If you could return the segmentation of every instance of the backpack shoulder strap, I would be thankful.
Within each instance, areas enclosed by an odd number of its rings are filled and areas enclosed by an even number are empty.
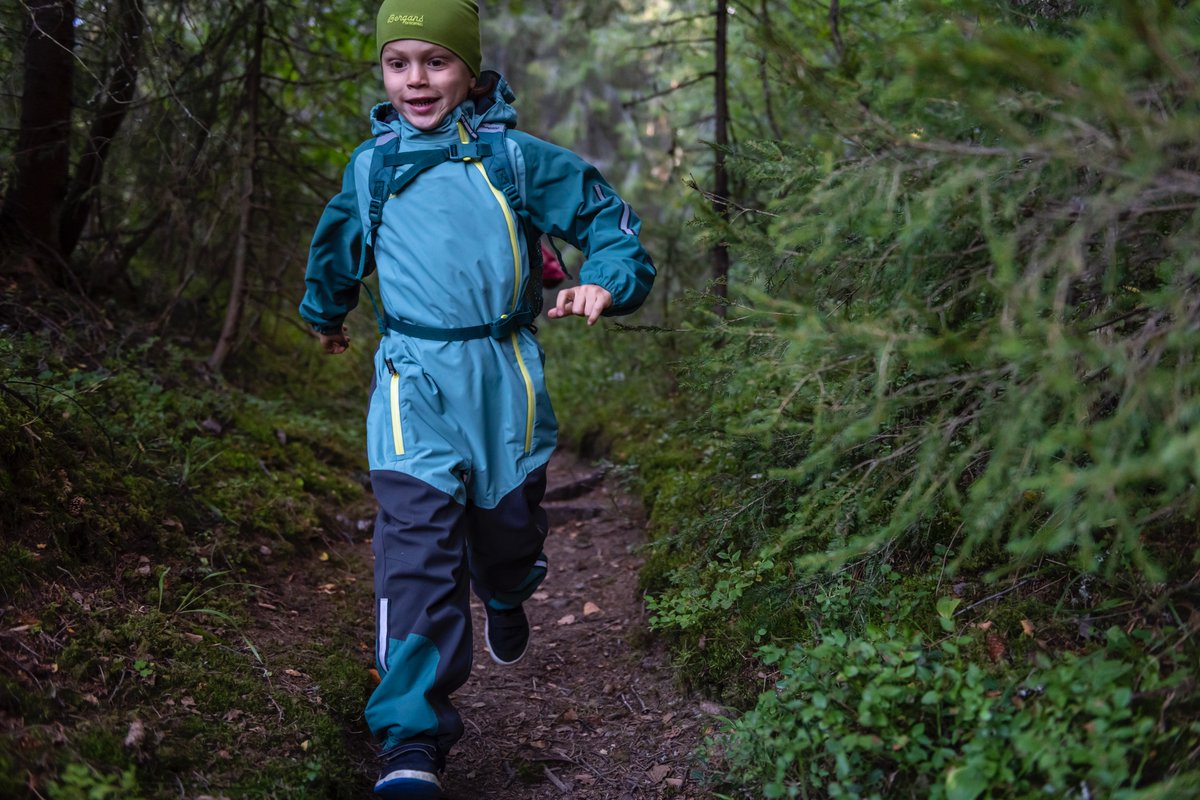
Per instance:
[[[368,175],[368,188],[370,193],[365,230],[358,272],[356,278],[361,281],[366,272],[367,256],[368,250],[373,246],[376,233],[381,222],[383,205],[387,199],[387,185],[394,170],[386,167],[384,161],[387,155],[395,153],[398,148],[399,138],[395,133],[387,133],[376,138],[372,152],[371,163]]]
[[[393,132],[376,137],[372,150],[371,163],[368,175],[368,186],[370,197],[357,268],[354,277],[366,292],[371,303],[380,335],[384,335],[387,329],[385,317],[372,291],[364,279],[368,271],[368,259],[374,259],[372,250],[376,233],[382,219],[382,209],[387,197],[386,187],[390,174],[384,164],[385,157],[398,149],[399,137]]]
[[[373,249],[378,229],[382,222],[384,204],[391,198],[397,195],[422,173],[454,157],[458,157],[457,148],[442,148],[398,153],[400,138],[394,133],[387,133],[377,137],[372,153],[368,182],[370,198],[358,268],[355,277],[366,290],[371,301],[381,335],[385,335],[387,328],[386,318],[370,289],[363,280],[368,271],[368,258],[373,259]],[[402,166],[409,168],[397,174],[397,168]]]

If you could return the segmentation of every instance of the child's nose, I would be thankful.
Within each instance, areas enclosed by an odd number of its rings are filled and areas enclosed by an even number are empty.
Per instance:
[[[425,68],[418,66],[413,66],[410,71],[408,78],[408,84],[411,86],[422,86],[427,85],[427,78]]]

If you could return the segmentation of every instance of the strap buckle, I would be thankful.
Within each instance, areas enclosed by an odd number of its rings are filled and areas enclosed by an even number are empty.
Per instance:
[[[501,340],[507,337],[513,326],[513,317],[504,313],[501,317],[489,324],[489,333],[490,337],[497,340]]]
[[[382,219],[382,210],[385,199],[382,195],[384,194],[384,188],[381,183],[373,194],[368,207],[368,218],[373,226],[377,226]]]
[[[478,161],[491,156],[493,151],[489,143],[475,141],[463,144],[457,143],[451,144],[447,149],[449,160],[467,162]]]
[[[514,329],[533,323],[531,311],[524,310],[511,314],[504,314],[488,325],[490,338],[500,340],[508,337]]]

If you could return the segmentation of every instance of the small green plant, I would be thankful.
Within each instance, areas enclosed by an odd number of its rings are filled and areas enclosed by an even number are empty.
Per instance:
[[[647,607],[652,613],[650,620],[651,627],[657,629],[689,629],[716,615],[725,614],[735,607],[748,589],[763,582],[765,576],[775,569],[775,561],[766,553],[751,562],[744,562],[741,550],[730,553],[723,551],[716,554],[716,558],[701,575],[699,583],[669,594],[647,597]]]
[[[214,585],[204,586],[208,581],[217,580],[229,574],[229,570],[211,572],[203,576],[200,583],[189,586],[177,603],[173,614],[203,614],[212,616],[227,622],[235,622],[229,613],[209,606],[200,605],[201,601],[210,595],[223,589],[233,588],[248,589],[259,589],[263,587],[244,581],[225,581]],[[158,610],[162,611],[163,598],[166,592],[166,579],[171,567],[163,567],[158,574]]]
[[[89,765],[81,763],[71,763],[66,766],[58,779],[48,787],[49,800],[133,800],[139,800],[143,796],[139,793],[135,769],[130,767],[114,775],[105,774]]]

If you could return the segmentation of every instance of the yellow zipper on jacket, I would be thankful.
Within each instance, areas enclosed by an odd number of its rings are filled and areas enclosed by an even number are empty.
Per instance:
[[[502,210],[508,229],[514,264],[514,288],[511,313],[515,313],[518,307],[521,278],[521,264],[517,230],[516,224],[506,197],[491,181],[483,164],[478,159],[471,162],[479,171]],[[533,383],[519,346],[518,330],[511,332],[511,339],[520,372],[526,387],[527,415],[524,449],[527,454],[531,450],[535,411],[535,400]],[[466,144],[470,142],[464,125],[460,121],[457,126],[461,144]],[[494,154],[494,157],[508,157],[506,154]]]
[[[390,390],[390,406],[393,440],[396,455],[401,456],[405,454],[400,411],[400,375],[396,370],[391,373]]]

